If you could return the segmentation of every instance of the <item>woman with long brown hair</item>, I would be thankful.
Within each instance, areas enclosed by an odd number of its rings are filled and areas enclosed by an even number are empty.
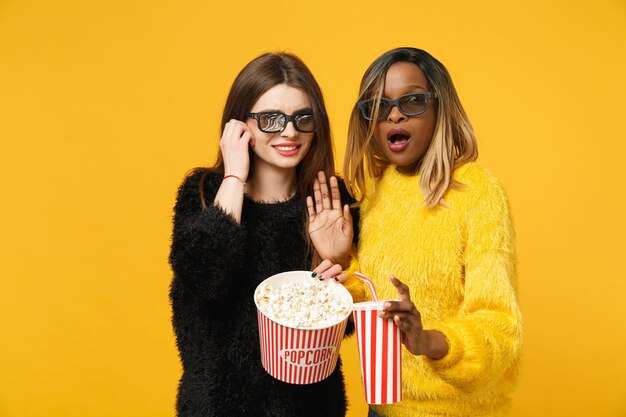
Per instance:
[[[323,257],[339,262],[323,244],[313,245],[309,233],[314,233],[318,225],[307,218],[306,196],[315,194],[312,185],[320,170],[332,176],[334,170],[330,128],[321,91],[311,72],[301,60],[289,53],[263,54],[249,63],[237,76],[229,93],[223,113],[219,157],[214,167],[193,170],[180,187],[176,204],[170,261],[174,274],[170,294],[173,310],[173,322],[183,367],[177,401],[178,416],[344,416],[346,410],[345,393],[340,361],[333,373],[323,381],[309,385],[292,385],[275,379],[265,372],[261,364],[256,311],[252,296],[256,286],[267,277],[287,270],[309,270]],[[345,186],[339,183],[346,199]]]

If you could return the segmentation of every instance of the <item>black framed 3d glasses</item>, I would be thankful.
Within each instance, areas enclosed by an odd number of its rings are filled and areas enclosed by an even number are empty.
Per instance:
[[[400,112],[406,116],[416,116],[422,114],[427,110],[429,100],[434,96],[432,92],[421,92],[402,95],[393,101],[385,98],[381,98],[378,107],[377,121],[385,119],[390,113],[393,107],[397,106]],[[366,120],[373,120],[377,103],[376,99],[363,100],[358,102],[357,106]]]
[[[307,133],[313,133],[316,129],[315,120],[312,113],[300,113],[289,115],[279,112],[261,112],[257,113],[247,113],[247,116],[256,120],[259,130],[266,133],[273,133],[282,132],[290,121],[294,123],[294,127],[298,132]]]

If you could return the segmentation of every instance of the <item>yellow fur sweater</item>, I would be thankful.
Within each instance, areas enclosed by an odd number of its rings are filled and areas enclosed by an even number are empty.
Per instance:
[[[397,299],[397,292],[387,277],[392,273],[410,287],[412,300],[421,314],[424,328],[438,330],[444,334],[449,346],[448,355],[438,360],[413,355],[403,348],[403,399],[400,403],[371,407],[386,417],[443,416],[506,416],[519,369],[522,338],[521,317],[517,299],[516,252],[509,204],[504,190],[496,178],[474,163],[468,163],[454,171],[454,178],[466,186],[462,189],[449,191],[444,198],[448,207],[425,209],[418,176],[405,176],[397,172],[394,166],[387,168],[382,177],[367,189],[368,197],[361,206],[360,234],[357,259],[353,260],[349,271],[360,271],[375,282],[380,299]],[[351,274],[348,285],[357,296],[354,278]]]

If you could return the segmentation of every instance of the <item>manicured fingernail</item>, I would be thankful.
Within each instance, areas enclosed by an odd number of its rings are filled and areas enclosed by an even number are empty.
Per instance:
[[[384,317],[385,313],[383,310],[379,310],[378,312],[377,310],[377,315],[380,317]]]
[[[318,279],[321,281],[323,281],[325,279],[321,274]]]
[[[383,307],[385,308],[387,308],[391,307],[391,303],[389,302],[384,302]]]
[[[333,280],[337,282],[339,282],[339,279],[337,277],[333,277]]]
[[[317,276],[317,272],[312,272],[311,277],[314,278]]]

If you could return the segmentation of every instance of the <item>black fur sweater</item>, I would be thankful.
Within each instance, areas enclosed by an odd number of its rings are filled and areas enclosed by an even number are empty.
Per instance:
[[[346,402],[340,359],[334,372],[326,380],[310,385],[288,384],[275,379],[264,370],[261,363],[256,309],[253,299],[253,293],[257,285],[267,277],[287,270],[311,270],[304,229],[306,209],[298,195],[285,202],[264,204],[244,198],[241,225],[212,204],[221,180],[219,173],[208,173],[204,187],[207,209],[202,211],[198,186],[201,172],[194,172],[181,185],[176,203],[170,261],[174,274],[170,294],[173,311],[173,323],[183,368],[177,399],[177,412],[179,417],[288,416],[345,416]],[[346,197],[345,188],[341,182],[343,202]]]

